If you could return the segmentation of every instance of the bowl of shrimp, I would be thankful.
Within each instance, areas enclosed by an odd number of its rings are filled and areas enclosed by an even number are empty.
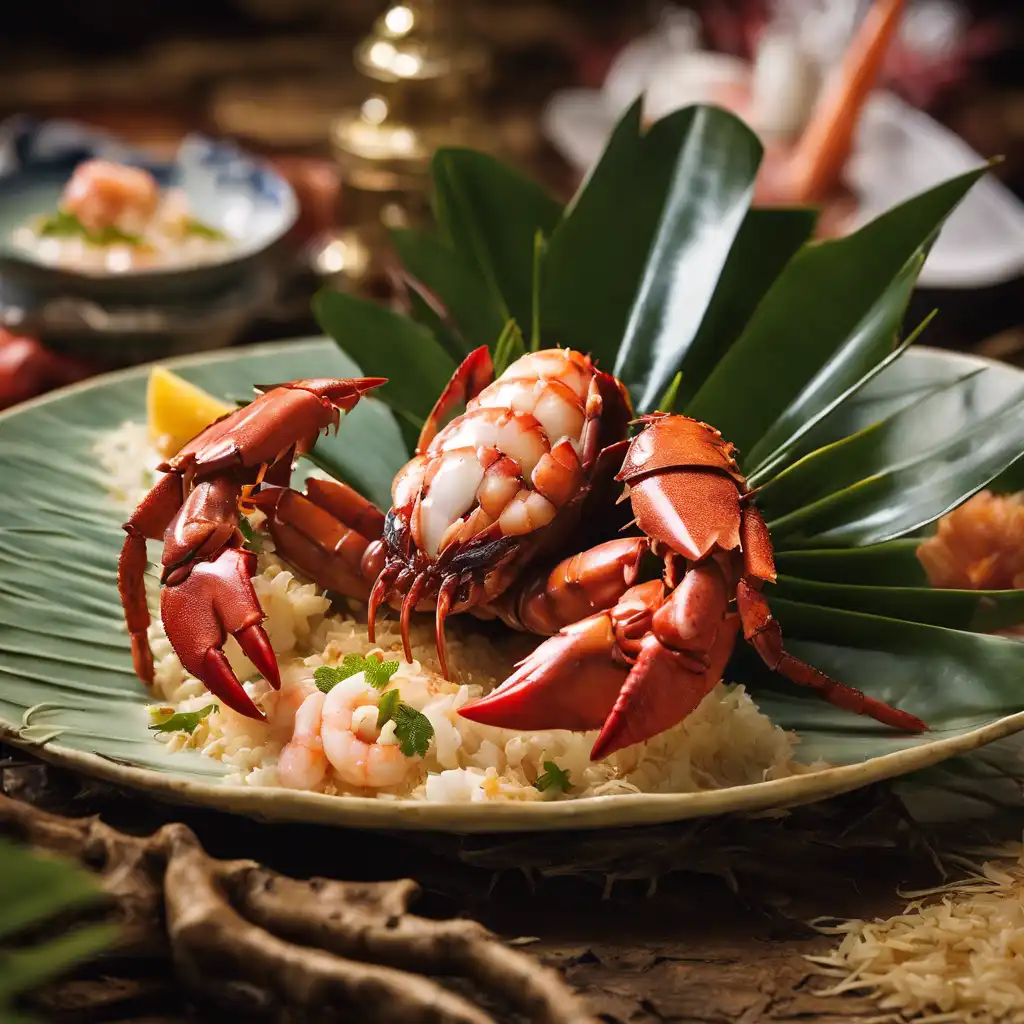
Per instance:
[[[209,294],[230,287],[271,258],[298,218],[298,201],[289,183],[269,165],[230,144],[193,134],[183,139],[173,159],[163,162],[90,127],[61,121],[37,123],[19,116],[0,125],[0,273],[35,292],[152,303],[171,298]]]

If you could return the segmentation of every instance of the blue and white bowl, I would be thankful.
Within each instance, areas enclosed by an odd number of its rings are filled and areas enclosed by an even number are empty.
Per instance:
[[[290,184],[267,163],[247,154],[233,144],[195,135],[185,138],[172,162],[162,162],[104,132],[77,123],[57,120],[40,122],[19,115],[0,124],[0,274],[38,292],[151,303],[213,293],[232,286],[271,256],[298,219],[298,201]],[[103,159],[140,166],[152,173],[162,189],[173,187],[183,190],[193,217],[229,236],[232,244],[223,252],[201,262],[116,270],[57,266],[14,242],[14,233],[37,216],[56,212],[62,191],[77,165],[89,159]]]

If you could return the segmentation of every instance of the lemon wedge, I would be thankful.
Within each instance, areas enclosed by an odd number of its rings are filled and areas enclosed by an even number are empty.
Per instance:
[[[150,373],[147,392],[147,414],[149,438],[163,457],[171,457],[203,429],[219,418],[232,411],[233,407],[161,366],[155,366]]]

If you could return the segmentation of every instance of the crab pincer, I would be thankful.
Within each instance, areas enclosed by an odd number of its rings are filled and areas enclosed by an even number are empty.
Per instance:
[[[233,671],[223,649],[228,634],[234,636],[245,654],[264,678],[277,690],[281,685],[276,657],[262,624],[264,616],[251,580],[256,570],[256,553],[237,547],[226,547],[213,559],[194,564],[185,579],[177,585],[166,585],[161,592],[161,615],[168,638],[185,670],[203,682],[212,694],[233,710],[247,717],[261,719],[263,715],[250,698]]]
[[[130,635],[135,672],[148,684],[154,679],[154,667],[147,636],[150,621],[143,578],[146,562],[146,539],[162,539],[161,614],[166,634],[185,670],[203,682],[223,703],[244,716],[264,718],[232,670],[222,647],[230,633],[261,675],[276,689],[281,685],[277,661],[262,624],[264,616],[251,579],[258,567],[255,553],[246,549],[241,527],[242,512],[250,510],[261,486],[273,481],[278,492],[290,477],[295,452],[311,449],[321,432],[338,426],[341,414],[352,409],[363,395],[386,382],[383,378],[316,378],[257,388],[262,393],[252,402],[209,425],[158,469],[164,474],[124,525],[127,535],[119,565],[118,582]]]

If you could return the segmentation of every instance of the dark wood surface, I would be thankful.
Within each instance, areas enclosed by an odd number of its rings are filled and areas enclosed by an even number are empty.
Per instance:
[[[941,880],[933,849],[969,838],[962,826],[946,834],[926,833],[908,821],[884,785],[775,818],[731,819],[566,836],[458,837],[427,834],[380,834],[298,825],[271,825],[209,811],[172,807],[41,765],[18,751],[8,750],[2,786],[8,795],[69,816],[98,813],[113,828],[143,836],[169,821],[183,822],[195,832],[209,855],[219,858],[253,858],[288,877],[376,881],[413,877],[424,892],[415,910],[429,917],[467,917],[480,922],[556,969],[582,994],[595,1017],[610,1024],[654,1024],[660,1022],[848,1021],[872,1015],[873,1003],[863,996],[822,997],[816,993],[828,984],[804,958],[827,951],[835,940],[817,934],[806,922],[821,917],[887,917],[902,907],[897,889],[929,886]],[[135,964],[83,970],[67,985],[50,989],[46,1001],[54,1021],[209,1021],[225,1019],[172,981],[166,963]],[[1019,835],[1020,821],[989,821],[977,834],[992,837]]]

